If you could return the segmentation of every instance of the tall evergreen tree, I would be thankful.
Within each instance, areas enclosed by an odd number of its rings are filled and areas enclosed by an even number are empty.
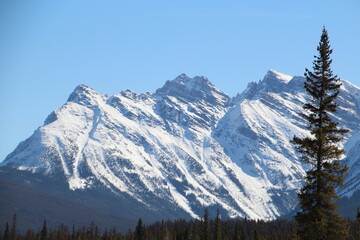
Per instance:
[[[329,44],[329,40],[327,31],[324,26],[321,37],[320,42],[317,48],[318,54],[313,62],[313,71],[306,69],[305,75],[306,79],[304,86],[306,91],[310,97],[308,102],[303,106],[304,110],[303,117],[307,121],[311,136],[302,138],[294,137],[293,140],[297,150],[302,154],[302,161],[310,165],[310,170],[306,171],[305,184],[298,195],[301,211],[297,213],[296,218],[300,228],[300,235],[301,239],[321,240],[339,240],[346,239],[348,235],[348,227],[346,221],[336,213],[337,206],[335,202],[338,198],[334,187],[343,185],[343,177],[348,168],[338,161],[344,153],[344,150],[338,147],[337,143],[343,139],[343,135],[349,130],[339,128],[337,123],[330,116],[336,112],[337,105],[335,99],[338,97],[341,84],[338,77],[332,73],[330,66],[332,62],[330,58],[332,51]]]

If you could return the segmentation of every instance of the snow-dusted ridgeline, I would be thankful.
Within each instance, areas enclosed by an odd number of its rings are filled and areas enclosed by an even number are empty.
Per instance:
[[[127,90],[113,96],[103,95],[84,85],[78,86],[64,105],[49,115],[43,126],[37,129],[32,136],[20,144],[5,160],[2,164],[24,170],[36,171],[49,176],[65,175],[71,190],[84,190],[99,187],[107,189],[117,195],[125,193],[144,206],[155,211],[161,211],[160,202],[182,210],[192,217],[201,216],[204,207],[218,207],[230,217],[247,217],[255,219],[272,219],[287,213],[296,206],[296,191],[300,188],[306,167],[299,160],[298,155],[289,141],[294,135],[307,135],[306,125],[298,116],[306,99],[303,87],[304,78],[290,76],[270,70],[261,82],[250,83],[245,91],[232,99],[218,89],[206,77],[197,77],[191,78],[182,74],[153,93],[139,94]],[[339,112],[335,117],[340,125],[350,129],[344,144],[349,156],[343,160],[351,167],[347,179],[348,187],[342,190],[341,194],[349,196],[359,188],[360,174],[359,166],[360,98],[360,89],[344,80],[339,101]]]

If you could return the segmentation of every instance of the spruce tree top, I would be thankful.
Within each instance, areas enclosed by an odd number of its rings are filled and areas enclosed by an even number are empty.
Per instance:
[[[330,114],[335,113],[338,105],[334,100],[338,97],[341,84],[337,75],[333,75],[332,71],[330,67],[332,61],[330,58],[332,51],[330,45],[327,31],[324,26],[319,44],[317,48],[318,54],[313,62],[313,71],[306,69],[305,75],[306,81],[304,85],[305,89],[310,97],[310,101],[304,105],[305,113],[301,115],[307,120],[309,130],[314,137],[315,138],[306,138],[299,142],[299,138],[295,137],[294,142],[300,145],[296,148],[302,154],[302,160],[314,166],[325,160],[336,160],[340,159],[344,151],[336,147],[336,143],[342,140],[342,135],[349,130],[338,128],[338,124],[332,120]],[[309,151],[311,149],[314,151]]]

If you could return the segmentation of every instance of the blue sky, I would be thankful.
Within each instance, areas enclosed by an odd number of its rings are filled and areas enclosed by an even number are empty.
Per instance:
[[[30,136],[35,129],[42,125],[48,114],[65,103],[69,95],[78,84],[85,84],[102,93],[113,94],[125,89],[130,89],[136,92],[153,92],[167,81],[182,73],[192,76],[200,75],[208,77],[216,86],[231,96],[245,89],[248,82],[261,80],[269,68],[292,75],[303,75],[305,67],[311,68],[323,25],[328,29],[331,44],[334,50],[332,68],[335,74],[360,86],[360,1],[312,1],[308,0],[300,1],[230,1],[194,0],[172,1],[112,1],[74,0],[62,1],[21,1],[1,0],[0,5],[0,92],[0,162],[15,148],[18,143]]]

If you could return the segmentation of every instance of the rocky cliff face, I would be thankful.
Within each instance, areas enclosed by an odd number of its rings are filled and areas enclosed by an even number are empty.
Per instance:
[[[37,172],[53,178],[65,179],[70,190],[83,192],[100,189],[114,195],[120,206],[124,198],[134,201],[134,208],[143,208],[161,215],[166,212],[166,216],[201,216],[204,207],[217,208],[230,217],[247,217],[257,219],[273,219],[291,211],[297,204],[296,193],[302,183],[302,178],[307,167],[300,162],[298,155],[289,141],[295,135],[309,135],[305,125],[298,115],[307,98],[303,88],[304,78],[290,76],[270,70],[261,82],[250,84],[243,93],[231,98],[217,88],[205,77],[190,77],[182,74],[153,93],[139,94],[127,90],[113,96],[103,95],[84,85],[78,86],[70,96],[67,103],[49,115],[43,126],[37,129],[32,136],[20,144],[1,164],[22,170]],[[344,80],[339,101],[339,113],[334,117],[341,125],[351,130],[343,143],[350,157],[343,159],[350,167],[346,188],[339,192],[343,195],[350,196],[359,188],[360,176],[359,164],[360,100],[360,89]]]

